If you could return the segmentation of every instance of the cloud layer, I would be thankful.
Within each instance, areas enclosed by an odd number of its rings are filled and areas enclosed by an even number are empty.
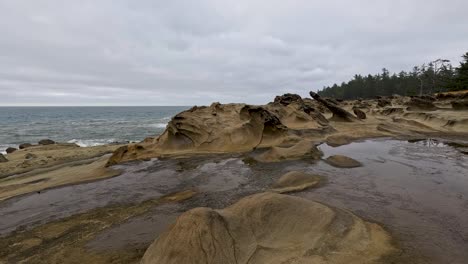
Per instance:
[[[279,94],[290,92],[306,95],[308,91],[320,89],[324,86],[347,80],[357,73],[374,73],[385,67],[391,71],[410,70],[412,66],[439,58],[448,58],[457,66],[462,54],[468,51],[468,0],[438,1],[427,0],[399,1],[313,1],[305,0],[277,1],[272,0],[258,1],[247,0],[229,1],[208,0],[192,1],[112,0],[52,1],[2,0],[0,6],[0,105],[199,105],[219,101],[224,103],[231,102],[266,103]]]

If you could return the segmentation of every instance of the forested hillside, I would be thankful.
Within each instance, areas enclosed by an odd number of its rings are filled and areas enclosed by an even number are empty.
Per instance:
[[[462,56],[463,60],[458,67],[453,67],[448,60],[440,59],[419,66],[415,66],[412,71],[408,72],[403,71],[391,74],[388,70],[384,68],[381,73],[374,75],[370,74],[366,76],[356,74],[351,81],[342,83],[341,85],[335,84],[330,87],[325,87],[317,93],[322,96],[346,99],[367,98],[371,98],[377,96],[386,96],[394,94],[405,95],[414,95],[431,94],[437,92],[451,91],[468,89],[468,52]]]

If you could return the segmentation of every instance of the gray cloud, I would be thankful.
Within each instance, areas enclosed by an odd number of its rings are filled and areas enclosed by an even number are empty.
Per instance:
[[[306,96],[308,91],[347,80],[357,73],[376,73],[384,66],[392,71],[409,70],[414,66],[440,57],[450,59],[456,66],[461,55],[468,50],[468,18],[465,14],[468,9],[468,2],[464,0],[438,1],[323,1],[294,0],[290,1],[219,1],[215,0],[187,1],[143,1],[104,0],[100,1],[4,0],[0,2],[0,105],[178,105],[209,104],[213,101],[232,102],[265,103],[284,92],[294,92]]]

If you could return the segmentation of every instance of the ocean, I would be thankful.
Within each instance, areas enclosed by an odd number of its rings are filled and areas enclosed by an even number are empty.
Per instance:
[[[64,142],[75,143],[81,146],[95,146],[114,142],[135,141],[140,141],[147,137],[161,134],[172,117],[176,114],[189,108],[188,106],[150,106],[146,107],[0,107],[0,152],[4,153],[6,147],[17,147],[22,143],[36,143],[40,140],[48,138],[58,142]]]

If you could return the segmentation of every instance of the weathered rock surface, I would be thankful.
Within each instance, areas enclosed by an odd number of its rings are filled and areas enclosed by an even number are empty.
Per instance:
[[[390,106],[392,105],[390,100],[382,98],[381,98],[377,100],[377,106],[381,107]]]
[[[244,198],[228,208],[220,210],[215,210],[208,208],[199,208],[193,209],[179,216],[174,224],[162,234],[155,241],[147,250],[141,262],[143,264],[163,263],[168,264],[194,264],[217,263],[235,264],[244,263],[267,263],[274,264],[279,263],[376,263],[381,257],[394,252],[389,234],[378,225],[364,221],[350,212],[328,207],[322,204],[296,197],[271,193],[261,193]]]
[[[271,191],[279,193],[284,193],[297,191],[301,191],[318,185],[323,177],[298,171],[292,171],[287,173],[280,177],[272,187]]]
[[[344,168],[350,168],[359,167],[363,165],[360,162],[346,156],[340,155],[334,155],[329,157],[325,160],[325,161],[329,164],[335,167]]]
[[[0,153],[0,163],[7,162],[8,162],[8,160],[4,155]]]
[[[55,141],[48,139],[45,139],[41,140],[37,143],[40,145],[50,145],[55,144]]]
[[[254,158],[261,162],[275,162],[283,160],[306,159],[319,160],[324,154],[317,147],[314,142],[303,140],[289,147],[282,147],[278,146],[276,147],[272,147],[263,153]]]
[[[302,103],[302,99],[300,95],[288,93],[281,96],[276,96],[274,100],[275,103],[279,103],[283,105],[288,105],[294,102],[297,102]]]
[[[11,147],[9,147],[5,150],[7,154],[10,154],[16,151],[18,149]]]
[[[408,107],[408,110],[411,111],[423,110],[430,111],[436,110],[437,108],[432,101],[429,100],[416,97],[414,97],[407,103]]]
[[[285,95],[273,103],[263,106],[256,106],[241,104],[223,104],[215,103],[208,107],[194,107],[178,114],[169,122],[163,134],[157,138],[146,140],[137,144],[131,144],[124,148],[117,150],[110,159],[108,165],[135,159],[145,159],[165,155],[176,155],[180,153],[245,152],[261,147],[269,147],[279,145],[286,140],[294,136],[289,133],[290,130],[318,129],[328,125],[328,120],[316,109],[308,103],[304,102],[294,95]]]
[[[467,110],[468,108],[468,100],[456,100],[451,102],[452,108],[456,110]]]

